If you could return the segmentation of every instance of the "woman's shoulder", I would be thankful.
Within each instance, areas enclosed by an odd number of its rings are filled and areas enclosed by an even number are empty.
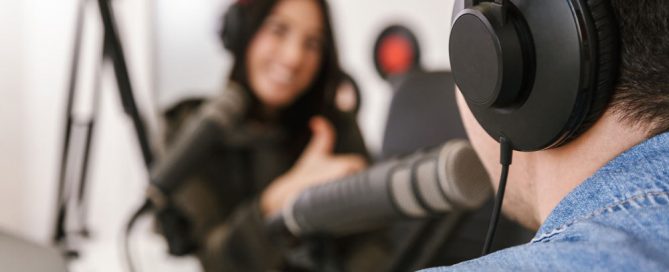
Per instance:
[[[191,115],[198,110],[200,106],[204,103],[205,99],[203,98],[189,98],[182,100],[171,106],[163,114],[166,119],[171,120],[182,118],[185,115]]]
[[[184,124],[185,124],[194,116],[195,116],[199,109],[204,103],[206,100],[203,98],[188,98],[177,103],[170,107],[163,113],[163,117],[165,121],[166,126],[165,133],[166,141],[168,144],[172,142],[178,133],[177,132],[182,129]]]
[[[220,98],[229,98],[230,96],[221,95],[225,93],[235,92],[235,94],[241,93],[239,84],[230,81],[212,97],[191,97],[181,100],[169,107],[161,114],[166,123],[166,138],[168,143],[171,142],[173,136],[175,136],[175,132],[181,130],[186,123],[194,118],[205,104],[223,100],[225,100]],[[239,95],[234,95],[233,98],[238,100]]]

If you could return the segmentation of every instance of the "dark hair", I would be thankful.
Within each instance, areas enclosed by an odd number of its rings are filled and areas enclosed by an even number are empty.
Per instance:
[[[317,114],[329,116],[334,108],[333,104],[334,94],[342,74],[339,63],[335,40],[332,28],[329,9],[325,0],[314,0],[319,6],[322,14],[324,29],[324,41],[322,51],[321,63],[313,81],[304,93],[291,105],[281,111],[279,123],[294,137],[308,139],[309,130],[307,125],[310,118]],[[231,52],[235,58],[230,79],[242,85],[253,101],[248,114],[254,117],[259,117],[259,113],[262,106],[259,100],[252,92],[247,73],[245,58],[250,43],[274,8],[281,0],[249,0],[236,3],[243,15],[237,25],[240,29],[235,41],[236,45]]]
[[[618,79],[611,104],[611,110],[620,115],[624,121],[630,124],[647,130],[650,137],[669,130],[669,0],[612,0],[611,2],[618,22],[621,41],[621,65]]]

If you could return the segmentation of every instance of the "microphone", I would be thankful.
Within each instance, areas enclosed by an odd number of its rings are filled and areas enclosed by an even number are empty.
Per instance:
[[[228,88],[201,107],[196,116],[194,121],[189,123],[187,127],[177,136],[175,143],[157,163],[151,168],[150,175],[151,185],[147,191],[148,198],[158,207],[166,205],[166,197],[179,188],[182,183],[194,170],[197,166],[202,164],[210,155],[213,148],[223,143],[228,144],[235,141],[239,142],[244,137],[236,136],[229,128],[237,126],[247,109],[249,100],[237,84],[230,83]]]
[[[438,147],[414,153],[403,158],[395,158],[376,165],[363,172],[332,182],[309,188],[300,194],[291,205],[286,206],[282,212],[274,222],[270,222],[270,229],[280,224],[296,236],[315,234],[345,235],[372,229],[403,218],[420,218],[443,213],[454,210],[466,210],[480,207],[492,194],[490,179],[478,157],[467,140],[452,140]]]

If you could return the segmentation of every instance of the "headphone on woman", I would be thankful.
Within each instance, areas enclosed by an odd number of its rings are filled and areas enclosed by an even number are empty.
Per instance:
[[[248,12],[246,6],[250,5],[254,0],[235,0],[227,9],[223,17],[223,24],[219,34],[225,48],[231,52],[237,52],[244,45],[241,45],[244,34],[248,34],[248,25],[245,21],[244,17],[248,16]]]
[[[583,133],[600,117],[605,110],[611,97],[619,66],[619,44],[617,26],[610,2],[606,0],[562,0],[558,1],[508,0],[483,1],[471,0],[456,0],[453,16],[449,50],[453,76],[474,116],[490,136],[499,141],[503,138],[508,141],[512,149],[520,151],[534,151],[561,146]]]

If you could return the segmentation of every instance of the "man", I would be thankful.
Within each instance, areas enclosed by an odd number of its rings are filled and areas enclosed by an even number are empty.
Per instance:
[[[603,116],[585,133],[570,143],[557,148],[528,153],[514,152],[503,210],[505,214],[526,226],[538,230],[533,240],[527,244],[503,250],[447,268],[437,268],[436,271],[501,270],[552,271],[556,270],[579,271],[603,270],[626,271],[669,271],[669,0],[611,0],[618,24],[621,41],[621,67],[613,98]],[[499,155],[499,144],[489,137],[473,116],[458,92],[459,105],[469,137],[491,176],[500,176]]]

